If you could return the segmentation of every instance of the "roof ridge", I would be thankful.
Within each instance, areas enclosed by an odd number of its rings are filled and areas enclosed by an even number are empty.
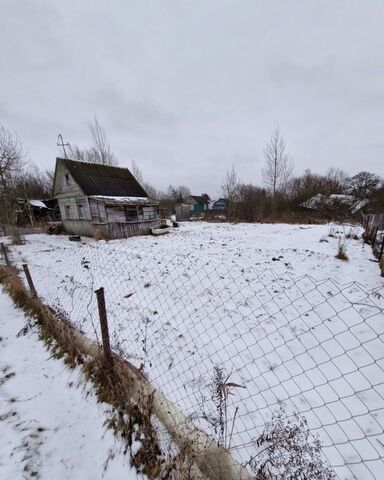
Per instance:
[[[131,173],[132,173],[128,167],[123,167],[118,165],[102,164],[104,163],[92,162],[86,161],[73,159],[60,157],[56,157],[56,160],[68,161],[70,162],[83,164],[94,165],[105,167],[111,167],[119,169],[127,170]]]

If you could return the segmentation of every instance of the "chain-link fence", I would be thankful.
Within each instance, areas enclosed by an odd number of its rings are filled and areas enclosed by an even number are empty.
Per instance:
[[[259,469],[260,437],[274,412],[283,411],[288,421],[298,413],[306,418],[310,432],[321,440],[324,457],[340,479],[382,479],[384,474],[384,301],[380,290],[369,290],[356,281],[342,285],[330,279],[319,281],[308,275],[298,277],[268,269],[260,270],[246,262],[230,259],[226,262],[202,255],[175,251],[159,256],[158,250],[130,248],[129,242],[62,242],[59,247],[48,247],[43,241],[38,248],[24,247],[21,252],[13,251],[13,259],[19,266],[26,261],[39,296],[52,307],[63,313],[85,334],[100,341],[96,290],[104,286],[106,305],[112,348],[147,374],[150,381],[201,428],[211,435],[250,471]]]

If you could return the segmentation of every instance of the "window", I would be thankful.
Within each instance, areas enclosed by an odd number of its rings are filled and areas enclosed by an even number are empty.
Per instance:
[[[71,219],[71,212],[70,205],[65,205],[65,218],[67,219]]]
[[[137,221],[138,219],[137,211],[136,206],[126,206],[125,209],[126,220],[129,222],[130,221]]]
[[[65,173],[65,182],[68,187],[70,184],[70,178],[68,173]]]
[[[143,207],[143,214],[144,220],[152,220],[158,218],[158,207],[154,206],[149,206],[151,207]]]
[[[77,204],[78,214],[79,219],[83,219],[85,218],[84,205],[82,204]]]

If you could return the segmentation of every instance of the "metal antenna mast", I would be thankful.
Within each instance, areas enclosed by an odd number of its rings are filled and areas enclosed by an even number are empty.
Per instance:
[[[64,156],[64,158],[67,158],[67,156],[65,148],[67,146],[68,148],[69,144],[70,143],[64,143],[64,142],[63,138],[61,134],[58,134],[58,138],[57,145],[58,146],[63,148]]]

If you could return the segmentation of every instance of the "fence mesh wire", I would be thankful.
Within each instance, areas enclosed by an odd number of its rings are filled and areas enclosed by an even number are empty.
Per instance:
[[[319,281],[309,275],[293,276],[287,272],[276,273],[273,269],[261,270],[240,259],[224,261],[199,255],[198,249],[192,254],[176,251],[160,256],[158,250],[147,247],[140,250],[130,247],[129,242],[61,242],[59,247],[50,247],[44,242],[36,249],[23,248],[13,251],[14,261],[20,266],[23,261],[27,261],[38,295],[48,304],[65,315],[84,333],[100,341],[95,289],[104,287],[112,348],[147,373],[149,380],[200,427],[229,449],[235,458],[248,468],[257,451],[256,441],[273,413],[282,407],[289,417],[298,412],[306,417],[311,432],[320,438],[324,455],[338,478],[382,479],[384,474],[384,321],[382,293],[378,290],[370,290],[355,281],[342,285],[330,279]],[[232,382],[224,420],[217,404],[217,381]]]

